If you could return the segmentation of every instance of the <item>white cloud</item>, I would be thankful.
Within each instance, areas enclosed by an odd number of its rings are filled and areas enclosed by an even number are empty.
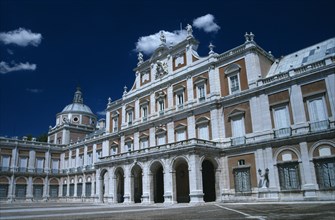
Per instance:
[[[203,29],[204,31],[209,33],[210,32],[217,32],[220,28],[214,21],[214,16],[212,14],[208,14],[197,18],[193,20],[193,26],[199,29]]]
[[[28,70],[32,71],[36,69],[36,64],[30,64],[29,62],[16,64],[15,62],[12,62],[12,66],[3,61],[1,61],[0,64],[0,73],[5,74],[10,72],[24,70]]]
[[[41,93],[43,90],[35,88],[35,89],[30,88],[26,88],[26,91],[33,93]]]
[[[23,28],[19,28],[19,29],[7,32],[1,32],[0,35],[0,42],[2,42],[5,44],[15,44],[19,46],[23,46],[24,47],[30,45],[37,46],[41,43],[42,37],[43,36],[39,33],[32,33],[31,30],[27,29],[27,30]]]
[[[157,48],[158,48],[161,43],[160,38],[160,31],[156,33],[148,36],[144,36],[139,38],[137,43],[136,44],[136,51],[140,51],[147,55],[151,54]],[[166,38],[167,45],[173,44],[174,45],[185,39],[187,37],[187,33],[186,30],[179,30],[171,32],[167,31],[163,31],[164,34]]]
[[[97,115],[104,116],[106,115],[106,111],[99,111],[98,110]]]

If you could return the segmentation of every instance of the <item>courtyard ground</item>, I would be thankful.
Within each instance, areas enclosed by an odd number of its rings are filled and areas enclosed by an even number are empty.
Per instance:
[[[148,205],[139,205],[135,204],[131,205],[107,204],[71,203],[62,203],[41,202],[37,203],[0,203],[0,220],[7,219],[46,219],[50,220],[59,219],[65,220],[72,219],[107,219],[124,220],[128,219],[143,220],[155,220],[204,219],[208,220],[221,219],[258,219],[262,220],[273,219],[283,219],[287,220],[298,219],[315,219],[320,220],[324,219],[335,220],[335,202],[298,202],[276,203],[208,203],[200,205],[183,204],[167,205],[160,204]]]

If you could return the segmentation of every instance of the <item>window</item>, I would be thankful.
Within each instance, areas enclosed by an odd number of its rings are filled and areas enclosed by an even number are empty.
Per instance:
[[[148,147],[148,138],[142,138],[140,141],[140,145],[141,149],[144,149]]]
[[[67,185],[68,184],[64,183],[62,189],[63,189],[62,191],[62,195],[64,198],[67,194]]]
[[[181,92],[177,94],[176,97],[176,101],[178,109],[183,109],[184,100],[184,96],[183,92]]]
[[[21,172],[25,172],[27,171],[27,167],[28,159],[27,157],[20,157],[19,160],[19,171]]]
[[[244,166],[245,164],[245,160],[243,159],[239,160],[238,161],[238,166]]]
[[[201,139],[205,140],[209,140],[208,124],[201,124],[203,125],[199,125],[198,128],[198,138]]]
[[[91,196],[91,182],[86,182],[85,187],[85,196],[87,197]]]
[[[87,164],[90,165],[93,163],[93,156],[92,152],[88,152],[87,155]]]
[[[129,141],[125,143],[125,152],[129,152],[133,150],[132,149],[133,143],[130,141]]]
[[[176,131],[176,141],[182,141],[186,139],[186,129],[182,128],[177,130]]]
[[[43,171],[44,162],[44,158],[36,158],[36,172],[38,173],[42,173]]]
[[[78,167],[79,166],[83,166],[84,164],[84,155],[82,154],[83,155],[79,155]]]
[[[164,114],[165,104],[164,105],[164,100],[159,100],[158,102],[159,110],[159,114],[162,115]]]
[[[162,145],[166,144],[166,135],[164,134],[160,134],[158,135],[157,136],[157,145]]]
[[[199,85],[198,86],[198,93],[199,101],[204,101],[205,99],[205,84],[201,84]]]
[[[317,131],[327,129],[329,125],[329,123],[326,109],[324,99],[323,97],[319,97],[314,99],[308,100],[308,107],[310,122],[310,127],[311,131]]]
[[[289,136],[291,135],[290,122],[289,116],[288,107],[286,104],[285,106],[281,106],[276,108],[273,108],[273,114],[275,129],[275,137],[282,137]]]
[[[129,111],[128,114],[127,118],[128,116],[128,125],[131,125],[133,121],[133,112],[131,111]]]
[[[75,156],[71,158],[71,168],[75,168],[76,166],[76,157]]]
[[[65,158],[64,163],[64,167],[65,169],[69,168],[69,159],[67,158]]]
[[[233,75],[229,77],[229,84],[230,90],[230,94],[234,94],[239,92],[240,91],[239,80],[238,74],[234,75]]]
[[[99,161],[99,159],[102,155],[102,150],[97,150],[96,153],[96,160]]]
[[[118,146],[116,145],[112,145],[110,149],[110,155],[114,155],[117,154],[117,150]]]
[[[12,158],[8,155],[3,155],[1,158],[2,163],[1,164],[1,171],[9,171],[10,163],[10,158]]]
[[[233,145],[237,145],[244,144],[245,142],[245,132],[244,121],[244,117],[242,116],[236,116],[231,118],[232,134],[232,143]]]
[[[148,111],[148,106],[144,105],[146,106],[142,106],[142,117],[143,121],[147,121]]]
[[[335,158],[331,158],[327,159],[323,159],[315,160],[315,167],[317,179],[318,184],[320,189],[326,189],[335,188]]]
[[[118,119],[116,116],[113,120],[113,132],[117,132],[118,130]]]
[[[299,164],[297,163],[283,163],[285,164],[281,164],[277,165],[278,167],[279,176],[280,184],[282,190],[296,190],[300,189],[299,167]]]
[[[59,160],[57,159],[52,159],[52,173],[58,173],[59,167]]]
[[[251,188],[250,173],[250,168],[237,168],[239,169],[234,169],[235,190],[237,194],[238,193],[244,193],[251,192]]]

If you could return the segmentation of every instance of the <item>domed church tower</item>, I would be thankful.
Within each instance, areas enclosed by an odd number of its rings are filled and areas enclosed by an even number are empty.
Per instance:
[[[83,103],[82,93],[79,87],[77,87],[77,90],[74,95],[73,103],[66,106],[61,112],[56,115],[56,124],[53,128],[49,127],[48,140],[49,143],[62,144],[67,144],[71,143],[83,138],[88,134],[96,130],[96,126],[97,118],[93,113],[89,107]]]

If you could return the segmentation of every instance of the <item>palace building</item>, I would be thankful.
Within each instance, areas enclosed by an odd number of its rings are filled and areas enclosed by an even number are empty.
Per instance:
[[[187,203],[247,201],[330,200],[335,200],[335,37],[277,59],[255,43],[253,33],[245,33],[245,43],[221,54],[215,53],[210,43],[208,55],[202,57],[197,54],[198,42],[192,34],[192,27],[188,26],[186,39],[175,45],[166,45],[165,35],[161,31],[161,44],[146,61],[139,52],[133,87],[129,90],[125,87],[123,95],[118,101],[108,100],[105,119],[99,119],[83,101],[83,95],[79,88],[75,92],[73,102],[56,115],[55,125],[49,128],[48,143],[25,139],[0,137],[0,199],[8,201],[24,201],[47,200],[116,203]]]

